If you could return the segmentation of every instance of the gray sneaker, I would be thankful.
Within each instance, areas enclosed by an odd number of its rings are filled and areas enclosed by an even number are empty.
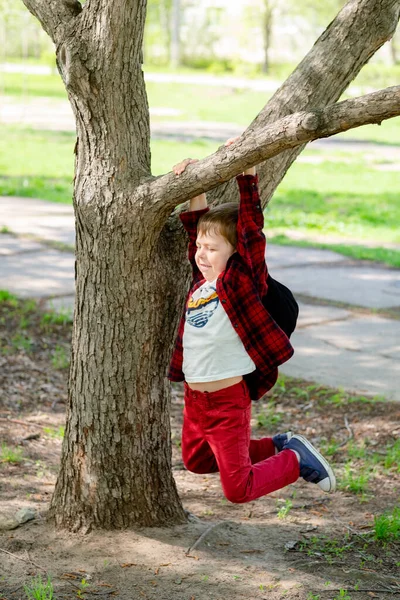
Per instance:
[[[296,451],[300,457],[300,476],[308,482],[316,483],[324,492],[333,492],[336,488],[336,479],[332,469],[327,461],[309,441],[303,436],[294,434],[284,446],[284,449],[288,449]]]

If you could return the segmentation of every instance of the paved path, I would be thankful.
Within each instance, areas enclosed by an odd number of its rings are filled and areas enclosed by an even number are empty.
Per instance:
[[[377,395],[400,401],[400,321],[381,316],[380,312],[394,309],[400,313],[400,270],[363,262],[356,262],[330,251],[268,245],[268,262],[271,274],[286,284],[301,298],[298,328],[292,338],[296,352],[293,358],[280,369],[283,373],[362,394]],[[0,234],[0,287],[23,297],[47,298],[52,307],[59,310],[72,310],[74,299],[74,257],[72,252],[58,250],[36,240],[59,242],[72,248],[74,241],[74,221],[72,207],[39,200],[20,198],[0,198],[0,228],[5,227],[19,235]]]

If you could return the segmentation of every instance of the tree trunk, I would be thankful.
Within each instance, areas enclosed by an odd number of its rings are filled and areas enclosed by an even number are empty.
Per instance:
[[[168,216],[178,203],[235,175],[243,156],[229,165],[235,148],[221,151],[221,169],[216,159],[209,159],[209,178],[185,173],[179,182],[172,175],[152,180],[150,172],[149,128],[148,108],[140,62],[146,0],[91,0],[82,7],[76,0],[23,0],[56,43],[58,64],[75,114],[78,134],[74,203],[77,227],[76,258],[76,295],[67,421],[59,476],[50,509],[58,525],[72,530],[127,527],[134,524],[153,525],[182,522],[184,517],[171,472],[171,453],[169,423],[169,390],[165,374],[188,279],[184,256],[185,239],[175,218]],[[399,0],[351,0],[301,65],[252,124],[250,131],[299,109],[316,108],[336,100],[360,68],[393,31],[399,11]],[[297,149],[269,161],[262,171],[262,188],[268,197],[297,153]]]
[[[111,29],[118,24],[109,22],[111,40],[106,41],[107,33],[93,22],[83,24],[91,29],[89,40],[84,32],[71,43],[69,39],[58,46],[58,66],[65,83],[76,118],[78,138],[76,153],[74,203],[76,222],[76,301],[73,332],[67,422],[62,452],[61,467],[49,512],[58,525],[73,530],[88,530],[92,527],[121,528],[135,524],[150,525],[183,522],[185,518],[172,474],[170,432],[170,388],[165,376],[176,325],[176,315],[180,313],[187,279],[170,238],[174,231],[143,202],[134,199],[138,183],[150,177],[149,114],[140,59],[143,13],[138,9],[134,30],[129,33],[135,41],[136,49],[113,36]],[[97,40],[95,31],[102,32]]]
[[[269,52],[270,50],[272,33],[273,17],[273,8],[270,3],[270,0],[264,0],[263,28],[264,55],[264,60],[262,66],[262,72],[266,74],[269,72],[270,68]]]
[[[171,30],[170,63],[173,68],[179,67],[181,61],[180,42],[180,31],[181,13],[182,9],[181,4],[181,0],[172,0],[171,21]]]
[[[165,367],[168,363],[177,315],[182,308],[184,278],[175,276],[182,270],[166,230],[156,239],[142,223],[141,216],[126,198],[126,210],[115,214],[96,212],[95,224],[93,210],[76,207],[77,227],[76,303],[72,347],[72,357],[69,386],[69,404],[60,473],[52,501],[51,509],[58,525],[74,530],[88,529],[92,526],[107,528],[125,528],[133,524],[158,525],[183,521],[184,515],[172,475],[170,433],[170,388],[165,377]]]
[[[390,49],[391,53],[392,63],[394,66],[398,64],[399,63],[398,52],[397,41],[395,37],[394,35],[390,43]]]

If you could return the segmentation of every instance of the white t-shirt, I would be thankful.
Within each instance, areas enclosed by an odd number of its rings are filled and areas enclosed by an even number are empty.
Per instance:
[[[256,369],[255,364],[246,351],[241,340],[232,325],[218,297],[215,281],[211,282],[206,281],[190,297],[186,310],[183,340],[183,371],[186,382],[204,382],[215,381],[236,376],[240,376],[250,373]]]

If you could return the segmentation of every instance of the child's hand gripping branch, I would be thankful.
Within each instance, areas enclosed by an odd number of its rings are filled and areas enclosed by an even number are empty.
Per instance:
[[[263,219],[254,167],[237,177],[241,204],[227,203],[208,209],[205,193],[190,200],[190,211],[181,214],[181,220],[189,236],[189,258],[193,268],[193,281],[180,324],[169,373],[171,381],[185,381],[185,401],[182,449],[184,463],[188,470],[201,474],[219,471],[224,493],[231,502],[241,503],[251,501],[296,481],[299,476],[316,484],[325,491],[335,491],[335,477],[329,464],[305,437],[287,432],[260,439],[250,439],[251,398],[258,399],[276,383],[278,366],[290,358],[293,350],[288,339],[269,314],[262,301],[265,285],[265,239],[262,232]],[[188,158],[172,168],[177,176],[197,160]],[[225,145],[234,144],[238,138],[231,138]]]
[[[195,197],[190,200],[189,210],[192,211],[200,210],[208,207],[207,206],[206,194],[203,193]],[[181,175],[189,165],[198,162],[198,159],[187,158],[182,161],[176,165],[174,165],[172,169],[176,176]]]
[[[255,176],[256,174],[256,167],[254,166],[245,170],[242,174],[245,175],[250,175]],[[229,146],[235,143],[241,137],[237,136],[235,137],[230,138],[225,142],[225,146]]]

